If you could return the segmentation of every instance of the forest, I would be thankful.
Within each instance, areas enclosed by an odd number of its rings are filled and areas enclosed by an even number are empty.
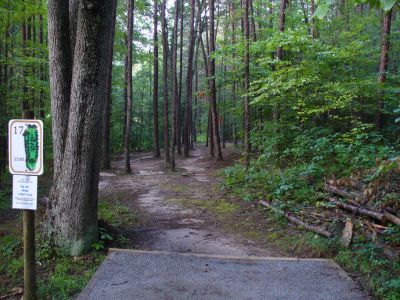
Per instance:
[[[177,181],[187,179],[181,170],[199,167],[212,170],[212,185],[201,185],[219,200],[213,204],[190,204],[209,212],[225,226],[240,232],[250,225],[253,239],[273,245],[289,256],[333,258],[376,299],[400,299],[400,34],[399,3],[395,0],[16,0],[0,0],[0,299],[22,294],[23,279],[22,238],[22,213],[11,209],[12,177],[8,170],[8,122],[12,119],[30,118],[43,120],[45,172],[39,179],[39,206],[36,216],[37,282],[39,299],[69,299],[81,291],[104,258],[108,247],[135,247],[128,232],[135,222],[142,222],[135,209],[128,204],[106,202],[111,196],[101,189],[106,173],[137,182],[147,154],[163,168],[148,175],[166,174]],[[252,224],[236,226],[226,219],[236,218],[239,225],[241,218],[250,218]],[[111,185],[115,198],[124,193],[117,185]],[[266,219],[273,224],[271,232],[261,225]]]

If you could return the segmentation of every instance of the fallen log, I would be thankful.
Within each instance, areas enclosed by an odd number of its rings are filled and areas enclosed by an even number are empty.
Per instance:
[[[319,234],[328,238],[332,236],[333,235],[329,232],[321,228],[314,226],[308,224],[296,218],[289,213],[281,210],[274,207],[269,203],[265,201],[259,201],[259,204],[264,207],[268,208],[272,210],[280,213],[285,216],[288,220],[297,225],[304,228],[305,229]]]
[[[338,207],[352,212],[356,214],[358,214],[366,216],[384,223],[387,219],[384,214],[375,212],[362,208],[357,207],[347,204],[341,202],[334,198],[329,198],[330,203],[334,204]]]
[[[399,225],[400,225],[400,218],[388,212],[384,212],[384,216],[385,216],[387,220],[394,224]]]
[[[335,195],[343,197],[349,199],[354,199],[359,198],[363,195],[360,193],[350,192],[343,190],[340,189],[334,186],[326,184],[325,186],[325,190],[330,193]]]

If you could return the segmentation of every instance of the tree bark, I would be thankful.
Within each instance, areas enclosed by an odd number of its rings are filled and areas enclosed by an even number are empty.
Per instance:
[[[68,1],[56,0],[48,0],[48,37],[49,59],[50,92],[51,100],[52,126],[53,152],[53,163],[54,167],[53,174],[55,180],[60,172],[63,159],[66,138],[68,126],[69,111],[72,74],[72,57],[69,26],[69,12]]]
[[[133,51],[132,47],[133,41],[133,21],[134,0],[128,0],[128,17],[127,40],[128,43],[127,48],[127,99],[126,104],[127,102],[126,112],[127,110],[126,119],[126,127],[124,143],[125,155],[125,173],[132,173],[130,162],[131,136],[132,109],[133,95],[132,96],[133,90],[132,67],[132,59]]]
[[[160,151],[159,140],[158,129],[159,131],[158,125],[159,121],[158,120],[158,70],[159,66],[158,59],[158,33],[157,29],[158,25],[158,1],[154,0],[154,10],[153,23],[154,23],[153,34],[153,73],[154,71],[153,78],[153,133],[154,153],[155,157],[160,157]]]
[[[281,0],[280,6],[279,19],[279,23],[278,30],[283,33],[285,29],[285,20],[286,12],[287,0]],[[278,47],[277,51],[276,52],[276,57],[278,60],[282,60],[283,52],[283,51],[282,47]]]
[[[315,19],[313,16],[315,12],[315,1],[313,0],[311,0],[310,6],[311,18],[311,35],[313,40],[315,40],[317,36],[316,24]]]
[[[59,71],[71,62],[70,57],[66,54],[71,50],[69,37],[68,4],[61,0],[49,0],[49,49],[50,57],[52,108],[59,116],[66,103],[59,102],[65,99],[67,94],[70,90],[69,113],[66,118],[68,126],[63,151],[61,155],[62,159],[50,196],[48,215],[50,224],[49,233],[56,244],[65,252],[71,255],[79,255],[88,249],[97,238],[97,206],[99,171],[99,161],[101,150],[96,143],[101,140],[102,116],[104,99],[103,86],[107,65],[107,48],[111,26],[111,20],[112,2],[104,0],[94,2],[84,0],[80,2],[77,23],[73,70],[71,83],[69,88],[65,83],[57,80],[66,76]],[[58,144],[63,135],[55,136],[54,144]],[[54,123],[58,125],[59,117]]]
[[[182,86],[183,80],[182,82],[183,72],[183,35],[184,31],[183,26],[184,8],[184,4],[183,0],[181,0],[180,21],[180,55],[179,62],[180,60],[179,82],[179,97],[177,109],[178,113],[177,114],[178,129],[177,136],[177,152],[180,156],[182,153],[182,133],[183,127],[181,107],[182,99]]]
[[[114,43],[115,28],[116,18],[117,0],[112,0],[111,30],[108,44],[107,63],[107,67],[105,81],[104,101],[103,118],[103,127],[102,160],[102,168],[106,170],[111,169],[110,150],[110,124],[111,112],[111,108],[112,76],[113,55]]]
[[[192,75],[193,63],[194,48],[195,40],[194,26],[195,12],[195,0],[190,0],[190,29],[189,40],[188,57],[187,74],[186,83],[187,95],[185,105],[184,130],[183,129],[184,149],[184,156],[189,157],[190,140],[189,137],[190,132],[189,130],[190,122],[189,117],[190,119],[190,109],[192,94],[192,81],[193,73]]]
[[[179,98],[178,92],[177,69],[177,44],[178,24],[179,8],[179,4],[178,0],[175,0],[175,4],[174,27],[173,33],[172,52],[172,65],[173,87],[172,110],[172,139],[171,148],[172,146],[171,153],[171,166],[172,170],[175,170],[175,144],[177,129],[177,112],[178,96]]]
[[[169,141],[169,122],[168,99],[168,38],[167,34],[166,13],[166,0],[162,0],[162,9],[161,13],[162,23],[162,33],[163,55],[163,91],[164,113],[164,141],[165,159],[168,164],[171,160],[170,156]]]
[[[385,12],[382,26],[381,49],[381,54],[380,58],[379,71],[378,82],[383,86],[386,80],[386,74],[388,70],[389,52],[390,43],[389,39],[390,35],[391,26],[392,8],[389,12]],[[383,97],[385,92],[381,91],[381,94],[377,101],[376,105],[375,124],[376,128],[379,130],[383,129],[384,120],[383,116],[384,102]]]
[[[244,0],[244,28],[245,42],[244,65],[244,94],[245,92],[244,101],[244,131],[245,153],[245,164],[248,168],[250,161],[250,153],[251,149],[250,138],[250,112],[248,91],[250,83],[249,74],[249,40],[250,36],[249,31],[249,0]]]
[[[220,140],[219,129],[218,115],[216,99],[216,95],[215,72],[215,59],[211,55],[215,50],[215,35],[214,4],[215,6],[214,0],[209,0],[210,28],[210,48],[209,59],[210,91],[210,103],[212,112],[213,128],[214,137],[215,141],[216,153],[216,158],[218,161],[223,160]]]

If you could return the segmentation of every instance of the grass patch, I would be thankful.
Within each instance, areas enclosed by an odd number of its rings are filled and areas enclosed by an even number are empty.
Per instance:
[[[37,259],[36,271],[37,275],[37,290],[39,299],[70,299],[77,295],[86,285],[98,267],[105,257],[103,252],[93,251],[89,254],[81,257],[70,257],[59,255],[57,250],[51,250],[47,244],[42,242],[47,239],[37,237],[36,255]],[[23,287],[23,272],[22,239],[10,235],[0,238],[0,296],[10,292],[12,288],[19,287]]]
[[[130,212],[128,207],[118,204],[112,204],[104,202],[99,203],[98,210],[98,216],[99,220],[102,220],[108,224],[114,227],[131,226],[138,222],[138,217],[131,212]]]

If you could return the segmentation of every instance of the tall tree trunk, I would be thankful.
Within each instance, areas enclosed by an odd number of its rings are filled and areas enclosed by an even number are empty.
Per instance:
[[[112,0],[112,13],[111,17],[112,19],[110,38],[108,44],[107,63],[107,67],[105,81],[104,101],[103,118],[103,134],[102,153],[102,168],[106,170],[111,169],[110,150],[110,124],[111,112],[111,108],[112,76],[113,55],[114,43],[115,28],[116,18],[117,0]]]
[[[216,99],[216,95],[215,72],[215,59],[211,55],[215,50],[215,37],[214,32],[215,34],[214,13],[214,0],[209,0],[210,27],[210,43],[209,64],[210,86],[210,103],[212,112],[213,128],[216,149],[217,160],[223,160],[220,140],[218,119],[218,115]]]
[[[97,147],[97,141],[101,142],[102,114],[104,100],[103,91],[103,86],[107,65],[106,60],[111,24],[112,2],[104,0],[93,2],[84,1],[80,2],[76,33],[72,71],[72,80],[61,71],[69,70],[68,63],[71,67],[71,42],[68,31],[69,25],[68,2],[60,0],[49,0],[48,5],[49,50],[52,109],[57,117],[52,123],[63,127],[67,124],[65,139],[60,148],[60,141],[63,137],[63,132],[53,127],[53,132],[55,149],[63,149],[57,158],[61,160],[58,167],[48,206],[49,233],[57,245],[65,252],[71,255],[78,255],[87,250],[97,238],[97,204],[99,173],[99,158],[102,150]],[[67,113],[63,115],[67,99],[70,92],[70,99]],[[61,118],[65,123],[57,123]],[[59,80],[64,77],[66,81]],[[56,167],[58,162],[54,161]]]
[[[183,80],[182,82],[183,72],[183,35],[184,31],[183,26],[184,8],[184,4],[183,0],[181,0],[180,19],[180,52],[179,56],[180,56],[179,60],[180,64],[179,79],[179,97],[177,109],[178,113],[177,114],[178,129],[177,134],[177,152],[180,156],[182,153],[181,147],[182,145],[182,132],[183,128],[182,113],[181,109],[182,105],[181,106],[182,100],[182,86]]]
[[[67,133],[69,117],[70,97],[72,74],[72,59],[71,44],[69,26],[69,13],[68,1],[56,0],[48,0],[48,37],[49,59],[50,92],[51,100],[52,126],[53,152],[53,163],[54,167],[53,174],[55,180],[60,172],[64,154],[65,142]]]
[[[232,21],[231,22],[231,42],[233,46],[233,51],[232,58],[233,56],[233,61],[235,61],[236,55],[235,47],[236,43],[236,37],[235,33],[236,29],[235,12],[234,0],[231,0],[231,13],[230,11]],[[235,65],[232,69],[233,76],[232,77],[232,100],[234,104],[235,106],[236,104],[236,82],[234,74],[236,74],[236,70]],[[236,147],[237,143],[235,127],[236,120],[234,118],[232,126],[232,131],[233,143]]]
[[[133,91],[132,68],[132,62],[133,48],[132,50],[133,42],[133,21],[134,0],[128,0],[128,17],[127,40],[128,43],[127,48],[127,98],[126,102],[127,104],[126,111],[127,111],[126,118],[126,128],[124,141],[125,157],[125,173],[132,173],[131,169],[130,160],[131,136],[132,107],[133,95],[132,96]]]
[[[285,28],[286,5],[288,0],[281,0],[280,5],[279,20],[279,24],[278,29],[280,32],[284,32]],[[283,55],[283,51],[282,47],[278,47],[277,51],[276,52],[276,58],[279,60],[281,60]]]
[[[158,33],[157,29],[158,21],[158,0],[154,0],[154,4],[153,21],[154,25],[153,32],[153,63],[153,94],[153,133],[154,153],[155,157],[160,157],[159,135],[158,134],[159,129],[158,124],[158,69],[159,65],[158,60]]]
[[[244,132],[245,154],[245,164],[248,168],[250,161],[250,152],[251,148],[250,141],[250,112],[248,91],[250,83],[249,76],[249,42],[250,37],[249,30],[249,0],[243,0],[244,4],[244,28],[245,42],[244,65],[244,94],[245,92],[244,100]]]
[[[317,32],[315,18],[313,16],[315,12],[315,1],[313,0],[311,0],[310,6],[311,20],[311,35],[313,40],[315,40],[317,36]]]
[[[386,80],[386,74],[388,70],[389,50],[390,44],[389,39],[390,35],[391,25],[392,10],[385,12],[382,26],[381,49],[381,54],[380,58],[379,71],[378,82],[383,86]],[[375,124],[376,128],[380,130],[383,129],[384,119],[383,117],[384,101],[383,99],[384,93],[382,89],[381,94],[376,103],[377,108],[375,116]]]
[[[168,99],[168,38],[167,34],[166,13],[166,0],[162,0],[162,9],[161,13],[162,23],[162,33],[163,55],[163,90],[164,112],[164,141],[165,159],[168,164],[171,158],[170,159],[169,138],[169,122]]]
[[[45,59],[44,50],[44,39],[43,16],[41,13],[39,16],[39,35],[40,53],[40,57],[41,59]],[[39,117],[43,119],[45,118],[45,106],[44,101],[45,95],[44,88],[40,88],[39,99]],[[44,84],[46,75],[45,70],[45,66],[43,62],[41,62],[40,65],[39,69],[39,73],[41,84]],[[42,0],[40,0],[39,4],[39,8],[42,12]]]
[[[123,97],[124,101],[123,105],[123,109],[122,114],[123,112],[123,116],[122,127],[123,125],[122,132],[122,145],[124,145],[125,141],[126,126],[127,120],[127,90],[128,80],[127,76],[128,66],[128,55],[126,52],[124,59],[124,76],[123,93]],[[127,48],[127,38],[125,34],[125,45]]]
[[[179,98],[178,92],[177,69],[177,44],[178,24],[179,8],[179,4],[178,0],[175,0],[175,4],[174,27],[173,33],[172,52],[172,65],[173,87],[172,110],[172,140],[171,147],[172,147],[171,154],[171,166],[172,170],[175,170],[175,144],[174,140],[176,140],[177,126],[177,112],[178,96]]]
[[[253,41],[255,42],[257,41],[257,37],[255,21],[254,9],[253,4],[253,0],[248,0],[250,1],[249,6],[249,13],[251,16],[251,29]]]
[[[193,63],[194,50],[195,38],[194,28],[195,10],[195,0],[190,0],[190,29],[189,40],[188,59],[186,84],[187,94],[185,105],[185,109],[184,128],[183,132],[184,144],[184,156],[189,158],[190,139],[189,141],[190,127],[190,109],[192,94],[192,81],[193,73],[192,75]]]
[[[285,29],[285,21],[287,0],[281,0],[280,7],[279,19],[279,23],[278,30],[283,33]],[[279,114],[279,104],[275,104],[273,111],[273,120],[277,123],[280,117]],[[279,46],[276,51],[276,59],[278,60],[282,60],[283,56],[283,51],[282,47]],[[277,126],[275,129],[277,130]]]

